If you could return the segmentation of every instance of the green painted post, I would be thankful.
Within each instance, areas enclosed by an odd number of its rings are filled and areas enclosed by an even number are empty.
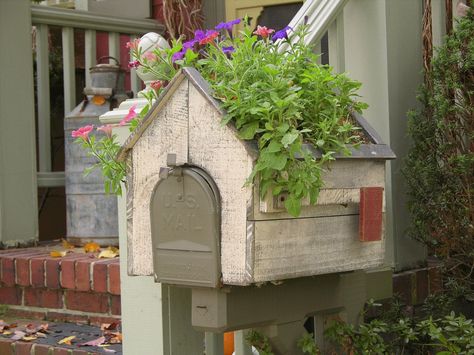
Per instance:
[[[245,339],[246,335],[248,331],[244,330],[234,331],[234,339],[235,355],[253,355],[252,350],[250,345],[248,345]]]
[[[1,79],[0,84],[0,242],[7,245],[13,245],[31,242],[37,239],[38,233],[36,163],[33,74],[30,0],[1,0],[0,5],[0,41],[1,45],[0,56]]]
[[[224,353],[224,341],[223,334],[221,333],[216,333],[206,332],[205,335],[205,354],[208,355],[223,355]]]

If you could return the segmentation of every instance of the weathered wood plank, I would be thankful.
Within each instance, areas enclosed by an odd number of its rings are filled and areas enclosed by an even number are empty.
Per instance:
[[[253,161],[243,145],[232,131],[221,124],[221,115],[194,86],[190,84],[189,95],[189,163],[202,168],[211,175],[219,189],[222,203],[221,210],[221,253],[223,280],[225,284],[245,284],[251,281],[251,273],[245,268],[248,249],[246,244],[247,228],[246,222],[247,212],[247,205],[251,204],[252,198],[252,187],[245,187],[244,184],[252,169]]]
[[[255,258],[254,281],[259,282],[345,271],[363,269],[382,265],[384,260],[384,241],[368,243],[361,243],[358,238],[358,231],[359,215],[350,215],[346,216],[262,221],[255,221]]]
[[[159,171],[161,167],[166,167],[168,153],[176,154],[176,163],[179,165],[188,163],[188,81],[182,81],[176,89],[173,96],[169,96],[169,101],[162,103],[163,107],[154,120],[150,121],[140,138],[136,143],[132,152],[132,183],[133,195],[132,218],[129,231],[129,273],[135,275],[149,275],[153,273],[153,266],[150,219],[150,203],[154,188],[159,180]]]

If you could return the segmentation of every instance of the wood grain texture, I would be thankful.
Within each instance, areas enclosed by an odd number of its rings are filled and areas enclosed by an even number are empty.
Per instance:
[[[161,167],[166,167],[167,156],[170,152],[176,154],[176,162],[180,165],[188,162],[188,81],[184,80],[179,85],[174,93],[164,105],[155,118],[151,121],[135,144],[131,154],[133,163],[131,173],[133,195],[132,217],[128,234],[129,242],[129,265],[128,270],[131,275],[151,275],[153,271],[153,266],[150,219],[150,203],[154,188],[159,180],[159,171]]]
[[[255,250],[254,281],[259,282],[330,273],[368,268],[382,265],[384,260],[384,241],[369,243],[360,243],[358,233],[359,215],[348,215],[346,216],[263,221],[255,221]]]
[[[246,221],[247,213],[247,206],[252,200],[252,187],[244,187],[245,181],[250,174],[253,166],[253,160],[242,143],[228,127],[221,124],[222,116],[198,91],[194,86],[190,85],[189,92],[189,163],[203,169],[209,173],[218,187],[221,198],[221,252],[223,283],[228,284],[234,284],[238,285],[251,283],[251,276],[246,268],[247,252],[251,253],[251,249],[247,249],[247,225]]]

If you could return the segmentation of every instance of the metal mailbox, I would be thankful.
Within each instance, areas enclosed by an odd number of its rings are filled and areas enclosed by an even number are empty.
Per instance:
[[[164,283],[193,286],[217,287],[220,281],[220,212],[218,192],[214,182],[203,170],[190,167],[179,168],[175,167],[170,172],[166,171],[156,187],[151,199],[151,228],[155,279]]]

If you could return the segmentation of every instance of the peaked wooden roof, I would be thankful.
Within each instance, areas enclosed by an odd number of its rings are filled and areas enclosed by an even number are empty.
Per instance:
[[[226,112],[221,106],[218,100],[213,97],[212,90],[207,82],[195,68],[189,67],[185,67],[180,70],[170,82],[134,131],[125,142],[119,151],[117,157],[118,161],[125,161],[130,151],[157,115],[164,107],[184,79],[188,79],[215,109],[224,116]],[[348,156],[338,153],[334,155],[335,158],[348,159],[366,158],[373,159],[395,159],[396,157],[390,147],[384,143],[381,138],[375,130],[361,115],[354,113],[353,117],[373,144],[362,144],[357,147],[349,147],[351,154]],[[249,153],[255,156],[258,155],[257,145],[255,141],[242,141]],[[302,145],[313,154],[316,158],[321,157],[321,152],[316,148],[310,144]],[[230,123],[227,126],[237,134],[236,128]]]

